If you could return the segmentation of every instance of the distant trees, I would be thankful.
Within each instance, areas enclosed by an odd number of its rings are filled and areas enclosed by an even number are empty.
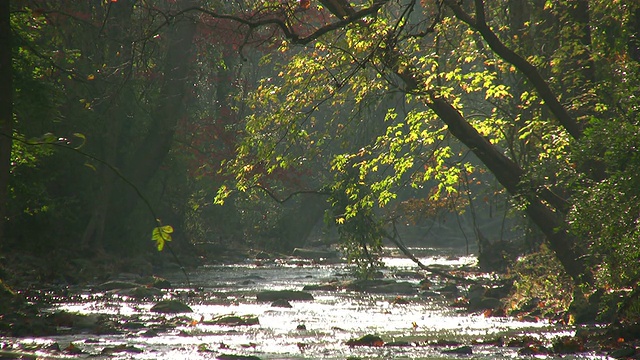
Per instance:
[[[47,251],[52,245],[101,250],[134,252],[138,249],[151,249],[150,235],[155,216],[166,222],[174,219],[170,199],[163,190],[162,167],[169,167],[176,131],[200,116],[188,108],[196,99],[197,47],[210,40],[199,35],[205,28],[197,13],[185,13],[184,9],[196,5],[189,1],[116,1],[81,3],[48,1],[11,2],[10,12],[11,30],[2,34],[13,34],[12,52],[3,51],[2,56],[9,55],[15,73],[14,130],[5,129],[9,122],[3,120],[2,144],[14,137],[11,163],[3,147],[2,155],[11,174],[6,214],[8,225],[3,247],[23,247],[32,251]],[[219,31],[214,26],[206,28],[209,33]],[[11,102],[11,97],[3,96],[1,100]],[[206,49],[211,58],[218,55]],[[2,41],[3,48],[9,48],[9,43]],[[215,81],[210,77],[200,83]],[[2,2],[3,10],[10,2]],[[12,86],[4,81],[2,86]]]
[[[173,7],[141,8],[132,2],[110,3],[106,20],[105,39],[109,42],[101,50],[106,52],[98,55],[106,62],[107,70],[99,72],[104,75],[103,84],[96,83],[108,87],[98,91],[94,110],[102,127],[103,159],[122,170],[122,174],[134,185],[140,189],[146,189],[168,155],[179,120],[188,115],[186,107],[192,88],[190,72],[193,66],[189,59],[194,56],[194,41],[196,30],[196,20],[186,16],[173,19],[168,25],[163,18],[159,24],[153,18],[164,14],[179,11],[183,7],[191,5],[188,1],[179,1]],[[100,167],[101,180],[97,188],[92,214],[83,237],[83,244],[103,244],[106,229],[109,241],[119,238],[126,238],[128,230],[112,231],[120,229],[138,201],[137,194],[128,186],[118,181],[112,169]],[[145,16],[147,21],[131,22],[135,16]],[[159,25],[162,31],[157,34],[150,33]],[[154,36],[161,41],[153,41]],[[151,195],[145,191],[145,196]]]
[[[11,153],[12,141],[11,136],[13,132],[13,72],[11,63],[12,57],[12,45],[10,9],[10,1],[4,1],[0,6],[0,100],[0,134],[5,135],[0,137],[0,239],[4,234],[8,207],[9,191],[9,180],[11,168]]]
[[[264,1],[239,3],[176,1],[112,1],[101,3],[49,2],[11,3],[14,83],[14,134],[2,133],[14,137],[8,211],[10,238],[67,239],[73,245],[127,249],[148,244],[153,220],[147,209],[136,208],[134,185],[164,222],[173,224],[177,233],[205,239],[246,238],[250,233],[272,238],[289,231],[289,239],[272,240],[284,248],[306,233],[307,225],[287,228],[287,218],[302,212],[311,225],[323,210],[324,199],[288,195],[315,193],[328,197],[328,220],[336,226],[353,259],[375,262],[382,239],[393,235],[393,226],[407,209],[429,213],[442,206],[460,210],[480,199],[469,193],[490,171],[511,198],[511,204],[536,224],[568,274],[578,283],[635,287],[640,277],[638,236],[638,108],[640,12],[636,4],[595,0],[416,1]],[[294,201],[286,210],[262,201],[269,197]]]
[[[13,208],[10,217],[14,232],[7,237],[20,236],[25,238],[21,245],[46,248],[45,243],[63,242],[99,249],[105,245],[117,247],[127,243],[121,241],[135,234],[127,224],[138,196],[130,185],[141,189],[147,185],[168,153],[178,119],[185,116],[184,107],[190,64],[187,60],[191,51],[196,25],[192,18],[182,17],[167,25],[165,14],[177,10],[188,1],[172,5],[115,1],[101,3],[47,2],[34,1],[12,4],[12,32],[14,36],[13,62],[16,73],[16,145],[13,164]],[[147,198],[152,193],[141,190]],[[28,223],[41,225],[28,228]]]
[[[229,202],[221,208],[213,204],[215,193],[228,176],[221,172],[221,164],[234,159],[240,118],[250,113],[241,100],[259,77],[272,72],[269,67],[259,67],[260,52],[276,49],[271,32],[261,32],[249,37],[238,22],[208,16],[205,9],[212,8],[231,13],[241,13],[261,5],[211,1],[207,4],[187,0],[138,2],[133,0],[80,3],[65,1],[53,2],[34,0],[23,2],[3,2],[5,24],[11,31],[2,33],[5,60],[14,66],[2,66],[4,72],[14,69],[15,82],[3,81],[3,90],[16,97],[3,96],[1,101],[15,105],[1,107],[16,124],[2,120],[2,146],[13,147],[13,155],[2,149],[5,180],[0,179],[7,191],[6,212],[0,217],[8,223],[2,245],[5,249],[20,248],[35,252],[47,252],[56,247],[133,253],[152,249],[151,231],[156,225],[154,217],[175,228],[174,238],[196,242],[242,240],[256,236],[270,237],[273,244],[291,247],[290,240],[282,240],[269,233],[285,225],[279,219],[282,211],[267,202],[256,204],[254,199],[238,196],[237,203]],[[285,183],[296,180],[281,172],[272,176]],[[273,4],[265,3],[263,11],[274,9]],[[299,238],[297,230],[290,232],[293,239]],[[15,38],[10,44],[5,36],[10,34]]]

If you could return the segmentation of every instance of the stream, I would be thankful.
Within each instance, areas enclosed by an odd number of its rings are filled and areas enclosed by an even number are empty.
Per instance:
[[[252,259],[239,264],[204,266],[189,273],[191,288],[187,287],[184,275],[179,272],[162,274],[174,287],[155,299],[139,299],[111,292],[100,292],[78,289],[68,296],[60,297],[51,311],[64,310],[94,317],[110,318],[127,331],[111,334],[73,333],[37,338],[0,338],[2,349],[34,349],[35,358],[182,359],[240,359],[244,358],[277,359],[505,359],[535,358],[519,353],[521,347],[496,345],[494,339],[516,339],[528,336],[541,340],[549,348],[554,338],[574,335],[576,328],[542,321],[524,321],[508,317],[489,317],[450,306],[453,299],[438,292],[446,282],[434,276],[429,291],[416,291],[414,295],[379,294],[342,290],[333,291],[309,290],[315,300],[290,302],[292,307],[273,307],[271,302],[257,302],[256,293],[265,290],[302,290],[304,286],[352,279],[352,268],[345,263],[321,264],[294,259],[256,261]],[[476,261],[475,257],[460,255],[457,250],[413,249],[424,264],[444,269],[472,268]],[[383,272],[386,278],[405,276],[400,281],[410,282],[418,286],[419,280],[409,276],[418,269],[409,259],[391,255],[383,259],[387,267]],[[153,305],[162,298],[179,299],[190,306],[193,312],[180,314],[159,314],[150,311]],[[232,315],[257,317],[259,323],[239,326],[213,324],[210,320],[220,316]],[[387,346],[347,346],[346,341],[372,333],[382,338]],[[535,359],[600,359],[607,358],[591,353],[560,355],[536,355]],[[74,349],[78,351],[42,351],[38,349],[51,349],[52,343],[61,349]]]

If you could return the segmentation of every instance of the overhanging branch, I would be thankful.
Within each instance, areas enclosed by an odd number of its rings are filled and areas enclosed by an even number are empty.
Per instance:
[[[375,14],[390,0],[376,0],[370,7],[354,12],[338,21],[332,23],[321,27],[317,29],[309,35],[303,36],[297,33],[291,26],[287,24],[286,19],[279,18],[275,16],[265,15],[265,18],[257,19],[247,18],[229,14],[223,14],[207,9],[200,7],[193,7],[182,10],[172,15],[171,19],[184,14],[196,11],[217,19],[222,19],[234,21],[247,26],[251,30],[262,27],[275,26],[281,30],[285,38],[289,40],[293,43],[303,45],[311,42],[330,32],[343,28],[356,21]]]
[[[330,195],[330,193],[325,191],[319,190],[304,190],[296,191],[291,193],[283,199],[281,199],[274,194],[273,192],[261,185],[254,185],[250,188],[256,188],[260,189],[265,192],[268,196],[278,203],[282,204],[289,200],[293,197],[300,194],[326,195]]]
[[[582,135],[582,127],[568,112],[564,106],[560,103],[557,97],[539,72],[536,67],[505,45],[490,28],[485,21],[484,4],[483,0],[475,0],[475,18],[465,12],[457,1],[451,0],[445,0],[445,5],[452,10],[457,18],[479,33],[495,53],[503,59],[514,66],[526,77],[536,90],[547,106],[561,124],[574,139],[579,139]]]

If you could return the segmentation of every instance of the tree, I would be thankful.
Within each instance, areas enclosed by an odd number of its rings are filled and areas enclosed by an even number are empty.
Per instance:
[[[6,117],[11,120],[3,123],[1,134],[3,165],[2,194],[2,225],[3,248],[12,245],[15,232],[13,225],[22,215],[39,213],[48,200],[47,196],[32,195],[42,189],[29,181],[18,183],[15,179],[22,174],[33,170],[39,158],[48,156],[51,152],[47,146],[38,146],[59,141],[53,134],[42,132],[26,141],[27,129],[37,128],[43,119],[50,119],[52,106],[57,101],[59,93],[47,82],[40,81],[44,76],[48,64],[42,60],[43,54],[37,50],[27,55],[24,47],[33,45],[41,39],[37,32],[41,24],[37,18],[36,13],[15,11],[12,6],[14,2],[6,2],[2,6],[6,6],[9,30],[3,32],[6,48],[2,55],[7,63],[2,69],[8,79],[3,82],[4,92],[2,110],[7,112]],[[21,206],[16,206],[16,197],[26,200]],[[25,114],[33,116],[32,121],[22,121]],[[33,222],[31,228],[37,227],[37,223]],[[26,39],[30,40],[28,45]],[[26,104],[28,98],[30,103]]]
[[[224,237],[229,233],[240,239],[244,234],[234,203],[219,211],[211,211],[199,219],[201,199],[211,199],[211,188],[218,187],[223,176],[219,174],[220,163],[233,157],[236,133],[235,122],[242,112],[236,97],[240,96],[243,82],[235,78],[240,74],[247,77],[246,84],[252,81],[248,75],[259,67],[246,66],[247,55],[261,47],[268,48],[269,33],[247,39],[235,22],[205,17],[193,10],[197,3],[189,1],[112,1],[96,3],[50,2],[36,0],[18,4],[12,2],[11,25],[17,40],[13,45],[16,74],[15,138],[10,197],[10,231],[7,237],[8,249],[16,247],[31,251],[50,251],[52,247],[72,247],[90,250],[134,253],[142,249],[152,249],[148,236],[156,217],[176,227],[175,239],[192,236],[195,242]],[[244,5],[211,1],[208,5],[231,11],[244,11]],[[213,233],[184,231],[209,226]]]
[[[336,217],[339,225],[376,206],[383,207],[395,198],[396,189],[404,184],[425,185],[432,179],[439,182],[435,198],[444,192],[453,191],[461,173],[473,171],[473,165],[441,144],[448,133],[467,146],[494,175],[547,237],[548,244],[576,283],[592,284],[592,270],[586,262],[584,244],[569,227],[566,216],[576,204],[576,184],[587,179],[598,182],[607,176],[596,156],[577,165],[574,150],[582,148],[597,131],[593,126],[597,118],[614,119],[618,112],[601,84],[611,83],[610,61],[632,66],[625,47],[612,45],[611,27],[625,28],[635,12],[634,7],[585,1],[545,3],[543,10],[518,20],[517,14],[523,2],[514,1],[492,4],[478,0],[473,2],[433,1],[392,3],[384,1],[362,4],[339,2],[313,4],[311,11],[331,11],[335,17],[330,20],[324,15],[319,22],[306,21],[304,30],[298,31],[294,24],[301,19],[296,12],[266,19],[236,18],[251,29],[260,26],[279,27],[286,40],[282,47],[307,46],[281,71],[286,81],[265,83],[255,92],[262,109],[268,109],[262,117],[252,117],[247,124],[246,140],[257,147],[250,152],[240,146],[238,162],[232,170],[238,176],[240,189],[247,189],[260,180],[244,171],[256,158],[246,156],[254,153],[266,169],[289,166],[304,155],[286,153],[281,142],[316,144],[310,152],[324,154],[335,173],[347,175],[337,177],[335,189],[345,193],[349,203],[341,205]],[[347,146],[329,151],[324,146],[350,123],[335,117],[319,127],[312,111],[325,105],[333,106],[337,115],[351,119],[349,109],[373,102],[391,91],[404,91],[407,111],[388,109],[386,128],[366,146],[357,148]],[[614,11],[621,14],[604,27],[589,26],[600,16]],[[446,133],[436,126],[438,120],[446,124]],[[509,29],[512,24],[520,24],[519,29]],[[617,56],[606,56],[612,49]],[[208,11],[212,17],[223,15]],[[625,105],[623,113],[632,108]]]
[[[4,1],[0,6],[0,99],[0,204],[0,238],[3,238],[7,213],[10,170],[11,168],[11,156],[13,125],[13,83],[12,58],[11,26],[10,15],[10,1]]]
[[[48,237],[55,233],[59,238],[55,243],[99,249],[104,246],[127,251],[134,249],[128,241],[148,232],[148,227],[135,226],[136,203],[142,198],[150,205],[149,200],[154,192],[149,185],[169,151],[178,121],[186,116],[185,101],[188,96],[189,72],[193,65],[189,56],[193,48],[197,20],[190,16],[174,16],[183,7],[194,6],[189,2],[159,2],[112,1],[101,3],[85,3],[32,1],[14,5],[11,15],[12,29],[17,38],[13,45],[16,74],[21,79],[16,84],[16,136],[20,141],[14,143],[13,191],[11,195],[12,215],[11,237],[27,237],[26,241],[13,241],[22,246],[42,247],[53,242]],[[142,212],[143,223],[154,225],[147,206]],[[35,154],[37,148],[46,150],[50,159]],[[26,223],[43,225],[21,228]],[[142,248],[147,242],[135,242]]]
[[[254,199],[268,194],[277,199],[293,199],[295,194],[314,192],[329,196],[329,215],[355,259],[375,261],[382,239],[389,236],[408,197],[432,208],[448,205],[458,210],[474,201],[451,201],[487,168],[512,198],[512,202],[540,229],[563,266],[577,284],[593,284],[594,270],[598,281],[634,287],[640,278],[640,266],[618,267],[639,253],[632,240],[636,235],[637,211],[631,211],[615,220],[607,217],[608,212],[634,208],[636,157],[628,155],[636,147],[638,50],[638,5],[592,0],[416,1],[265,1],[228,4],[221,3],[113,1],[99,4],[30,2],[11,15],[16,19],[28,16],[36,27],[14,25],[14,35],[19,35],[17,76],[33,80],[33,89],[52,88],[57,96],[46,107],[46,127],[67,134],[77,132],[87,139],[82,151],[95,157],[87,164],[97,168],[96,174],[81,165],[88,160],[76,158],[72,164],[55,165],[61,153],[50,151],[40,163],[57,177],[56,187],[39,182],[48,203],[91,212],[71,211],[64,223],[76,230],[84,225],[84,245],[110,243],[130,250],[127,240],[152,223],[130,227],[135,215],[133,186],[156,206],[168,187],[186,189],[168,208],[175,215],[188,203],[195,215],[212,188],[218,188],[218,202],[234,194],[230,210],[247,203],[257,209],[252,217],[276,228],[284,223],[272,215],[286,212],[254,204]],[[253,78],[262,77],[257,85],[216,80],[234,78],[244,60],[266,53]],[[16,101],[16,130],[20,139],[43,135],[27,125],[36,116]],[[193,177],[180,177],[162,168],[163,164],[180,169],[196,167]],[[316,217],[322,207],[315,204],[309,218]],[[267,221],[256,214],[265,209],[270,211]],[[234,34],[215,41],[210,34]],[[76,189],[88,190],[78,199],[73,196]],[[247,215],[233,212],[234,223]],[[606,206],[595,205],[605,195]],[[15,96],[25,96],[21,86]],[[309,209],[301,199],[296,205]]]
[[[141,138],[133,143],[131,155],[117,162],[118,152],[122,151],[122,141],[129,140],[133,134],[124,132],[127,127],[128,118],[135,110],[127,109],[118,117],[114,119],[116,123],[107,125],[106,150],[107,162],[118,165],[130,183],[141,189],[147,186],[169,152],[179,119],[187,115],[184,106],[188,92],[187,85],[189,77],[189,64],[187,60],[192,53],[196,22],[188,17],[172,18],[172,23],[166,26],[164,49],[164,58],[160,62],[161,68],[153,70],[163,73],[157,95],[152,99],[148,99],[150,120],[141,134],[135,135]],[[84,234],[85,243],[95,236],[98,244],[104,242],[103,233],[105,228],[118,229],[123,222],[123,215],[130,213],[139,197],[127,183],[117,187],[118,191],[113,188],[114,176],[110,169],[106,169],[101,188],[96,199],[93,216]],[[145,53],[133,54],[134,38],[120,37],[115,33],[108,36],[118,42],[110,55],[123,58],[126,62],[125,68],[133,69],[135,56],[140,56],[143,60],[156,61],[149,59],[144,59]],[[133,9],[133,2],[123,2],[124,5],[110,4],[115,10],[120,6],[126,6],[125,13],[111,12],[115,23],[107,22],[114,31],[119,32],[125,30]],[[108,238],[126,237],[127,230],[113,233]],[[116,106],[136,106],[128,102],[130,99],[120,98],[123,104],[115,103]],[[122,81],[129,82],[128,78],[133,74],[121,74]],[[115,93],[119,98],[128,96],[127,92]],[[169,9],[149,9],[157,11],[165,11],[169,14],[173,10]],[[187,7],[192,5],[186,1],[177,5]],[[114,68],[121,67],[115,62]],[[111,113],[114,109],[106,109]]]

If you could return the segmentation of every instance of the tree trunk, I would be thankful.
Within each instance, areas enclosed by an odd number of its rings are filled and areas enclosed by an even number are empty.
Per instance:
[[[140,195],[144,196],[149,206],[153,206],[149,192],[145,188],[156,173],[169,152],[179,119],[187,116],[185,101],[188,93],[189,75],[189,65],[195,45],[193,40],[196,32],[196,22],[186,15],[172,20],[166,31],[166,37],[168,42],[163,67],[164,79],[158,96],[154,102],[155,107],[150,116],[151,120],[146,133],[131,156],[122,167],[122,172],[129,184],[119,181],[114,185],[114,196],[111,197],[106,218],[108,241],[117,248],[123,247],[129,250],[134,249],[127,241],[131,238],[132,232],[127,221],[138,203],[142,200]],[[144,224],[136,224],[137,228],[149,226],[149,233],[154,220],[149,215],[149,222]],[[188,8],[194,2],[186,1],[182,3],[182,8]],[[136,186],[134,190],[130,185]],[[160,214],[152,214],[160,217]]]
[[[585,93],[595,80],[595,68],[592,56],[590,50],[592,48],[591,43],[590,15],[589,6],[589,0],[573,0],[568,3],[569,8],[568,13],[569,17],[574,23],[579,25],[577,37],[584,51],[575,56],[574,54],[575,67],[579,69],[582,74],[582,81],[583,87],[578,89]],[[580,94],[571,94],[575,96]]]
[[[290,251],[297,247],[304,247],[311,233],[318,221],[322,219],[325,212],[328,206],[325,195],[319,194],[303,194],[297,203],[295,203],[285,209],[277,222],[273,235],[276,239],[279,250],[286,251]]]
[[[7,217],[9,195],[8,188],[11,166],[11,158],[13,127],[13,82],[12,59],[11,29],[10,20],[10,0],[4,0],[0,2],[0,247],[2,243]]]
[[[414,66],[399,67],[403,55],[391,48],[384,56],[383,60],[405,84],[405,91],[425,93],[429,95],[426,105],[434,111],[448,127],[450,133],[469,148],[487,167],[512,196],[521,197],[526,203],[526,213],[547,237],[547,241],[566,271],[572,278],[576,284],[593,284],[593,278],[582,257],[583,253],[576,245],[576,239],[563,228],[563,211],[555,212],[542,202],[544,201],[558,210],[565,210],[567,205],[550,191],[542,189],[537,195],[531,188],[523,188],[522,179],[523,171],[517,164],[507,157],[478,132],[451,104],[428,89],[421,88],[421,75]],[[571,136],[578,139],[582,134],[582,127],[572,118],[535,67],[503,43],[485,22],[484,0],[474,0],[475,8],[475,17],[470,16],[462,8],[459,2],[452,0],[445,0],[443,4],[452,9],[456,17],[480,33],[491,49],[499,56],[520,70],[536,89],[551,111]]]
[[[102,136],[98,138],[101,148],[101,158],[108,164],[117,167],[122,131],[125,122],[130,121],[124,108],[123,99],[127,96],[123,93],[132,74],[132,43],[129,32],[133,13],[133,2],[129,1],[109,2],[108,16],[104,24],[105,43],[102,47],[104,62],[115,68],[122,70],[114,72],[105,79],[92,84],[98,97],[104,97],[94,108],[100,120],[102,126],[100,132]],[[114,183],[118,178],[112,169],[105,165],[100,165],[98,172],[96,190],[91,211],[91,216],[81,239],[81,247],[95,249],[99,251],[103,251],[105,229],[107,225],[108,206],[113,195]]]
[[[126,173],[131,181],[138,186],[144,186],[156,172],[164,160],[171,146],[179,119],[187,115],[184,104],[185,96],[188,91],[188,79],[189,65],[194,47],[193,41],[196,29],[196,22],[186,16],[175,20],[167,34],[169,43],[164,64],[164,80],[152,118],[148,133],[142,141],[128,167]],[[188,8],[192,2],[188,1],[182,6]]]
[[[455,108],[443,99],[433,96],[427,104],[447,125],[449,132],[469,148],[488,168],[511,195],[521,197],[526,203],[525,212],[547,237],[548,243],[569,275],[578,283],[593,284],[593,279],[582,258],[583,254],[576,245],[575,238],[564,230],[562,221],[563,215],[553,211],[543,203],[538,195],[534,193],[532,189],[523,188],[521,182],[523,172],[516,164],[499,151],[485,138],[474,129]]]

